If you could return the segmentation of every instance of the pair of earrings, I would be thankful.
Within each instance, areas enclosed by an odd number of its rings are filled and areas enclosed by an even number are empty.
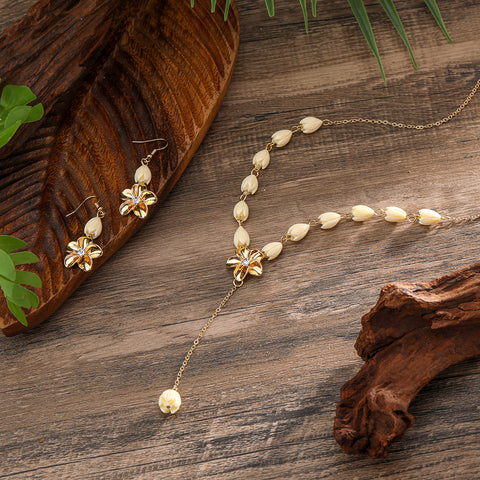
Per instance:
[[[64,259],[64,267],[71,268],[76,265],[82,270],[87,272],[91,270],[93,265],[93,259],[97,258],[103,255],[103,249],[93,241],[101,235],[103,227],[101,219],[105,216],[105,212],[99,204],[96,195],[91,195],[81,202],[79,206],[72,212],[66,215],[67,217],[74,214],[87,200],[94,198],[97,211],[96,216],[87,221],[84,227],[84,235],[80,237],[75,241],[69,242],[66,247],[67,253]],[[156,194],[146,188],[152,179],[152,175],[148,165],[154,154],[167,148],[168,144],[164,138],[157,138],[152,140],[140,141],[132,141],[132,143],[145,143],[155,141],[161,141],[165,143],[159,148],[155,149],[145,157],[140,160],[141,164],[137,169],[134,176],[135,184],[130,188],[124,189],[121,193],[121,198],[123,201],[119,207],[119,211],[122,217],[132,213],[139,218],[144,219],[148,213],[148,206],[155,204],[157,200]]]

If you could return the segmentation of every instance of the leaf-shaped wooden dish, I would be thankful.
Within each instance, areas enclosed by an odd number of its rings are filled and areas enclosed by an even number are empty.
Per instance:
[[[162,137],[168,140],[168,148],[150,163],[153,175],[151,187],[161,200],[166,196],[185,168],[209,127],[220,105],[231,77],[239,43],[238,13],[232,2],[226,23],[220,8],[214,14],[210,13],[209,2],[197,1],[194,10],[186,0],[42,0],[33,7],[24,18],[6,30],[0,37],[0,63],[5,83],[29,85],[44,105],[46,114],[40,122],[24,126],[14,139],[0,151],[0,233],[17,236],[27,242],[28,248],[39,256],[40,262],[31,269],[39,274],[43,282],[39,308],[26,313],[30,328],[40,323],[59,307],[88,275],[78,268],[66,269],[63,265],[66,244],[80,236],[87,220],[96,214],[93,202],[88,202],[74,216],[64,217],[89,195],[95,195],[108,214],[103,220],[103,232],[99,240],[105,255],[95,260],[93,272],[140,227],[143,221],[131,215],[122,218],[118,212],[121,191],[133,185],[133,176],[141,158],[153,148],[155,144],[133,145],[132,140]],[[2,300],[0,304],[0,327],[7,336],[26,329],[15,320]]]

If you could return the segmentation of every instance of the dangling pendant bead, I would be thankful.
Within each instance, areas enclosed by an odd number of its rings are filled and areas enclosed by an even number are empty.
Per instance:
[[[238,248],[247,247],[250,245],[250,238],[248,233],[244,227],[240,226],[239,226],[236,231],[234,235],[234,245],[238,250]]]
[[[97,238],[101,235],[102,231],[102,222],[100,217],[93,217],[86,223],[84,228],[84,232],[86,236],[92,239],[96,239]]]
[[[166,414],[174,414],[180,409],[181,403],[181,397],[177,390],[171,389],[166,390],[160,395],[158,403],[161,411]]]
[[[147,165],[140,165],[142,166],[138,167],[134,175],[135,183],[140,184],[147,185],[151,182],[152,176],[152,175],[151,171]]]

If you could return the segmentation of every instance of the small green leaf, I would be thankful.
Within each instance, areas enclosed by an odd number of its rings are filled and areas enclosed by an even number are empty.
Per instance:
[[[14,263],[10,255],[3,250],[0,250],[0,275],[11,281],[15,281],[16,276],[15,267]]]
[[[24,264],[35,263],[39,261],[39,259],[36,255],[31,252],[25,251],[27,252],[10,253],[10,257],[13,261],[15,266]]]
[[[313,17],[316,17],[317,13],[316,14],[317,10],[317,0],[311,0],[312,9],[312,13]]]
[[[25,289],[25,292],[24,292],[28,299],[30,306],[30,307],[37,308],[39,305],[39,299],[37,295],[35,293],[28,289]]]
[[[231,0],[226,0],[226,3],[224,17],[224,21],[226,21],[228,17],[229,10],[231,2]]]
[[[17,121],[16,123],[12,125],[8,128],[0,131],[0,148],[4,146],[14,135],[20,126],[21,125],[21,121]]]
[[[24,123],[28,117],[32,108],[31,106],[18,106],[12,108],[9,112],[5,120],[5,128],[9,128],[12,124],[13,125],[18,121]]]
[[[193,9],[194,5],[194,1],[196,0],[191,0],[191,6]]]
[[[38,288],[41,288],[42,284],[40,277],[36,274],[28,271],[16,270],[16,274],[15,283],[20,284],[27,285]]]
[[[7,305],[9,309],[15,317],[19,322],[26,326],[28,326],[28,321],[27,323],[26,317],[23,311],[20,307],[9,300],[7,300]]]
[[[9,109],[15,106],[26,105],[31,102],[37,98],[35,94],[26,86],[6,85],[3,89],[0,99],[0,106],[4,107]]]
[[[362,0],[347,0],[353,13],[355,16],[362,32],[368,44],[375,56],[377,60],[382,77],[386,84],[386,80],[378,49],[376,43],[372,28],[370,23],[369,18]]]
[[[265,0],[266,5],[269,16],[272,17],[275,15],[274,6],[274,0]]]
[[[0,249],[3,250],[8,253],[21,248],[24,248],[27,244],[23,241],[15,237],[6,235],[0,235]]]
[[[406,33],[393,1],[394,0],[379,0],[379,2],[387,14],[392,23],[401,37],[403,41],[407,48],[413,63],[415,69],[418,69],[418,67],[410,44]]]
[[[211,0],[211,12],[213,13],[215,12],[216,4],[216,0]]]
[[[302,9],[304,20],[306,33],[308,33],[308,16],[307,9],[306,0],[299,0]]]
[[[437,4],[435,0],[424,0],[425,3],[435,19],[437,23],[443,32],[448,41],[453,44],[453,42],[447,31],[441,14]]]
[[[30,302],[24,292],[26,289],[15,283],[0,276],[0,285],[4,293],[5,297],[13,302],[18,305],[26,308],[30,308]]]
[[[31,109],[30,114],[24,122],[24,123],[28,123],[37,121],[41,119],[44,113],[44,109],[42,104],[40,103],[36,105],[34,105]]]

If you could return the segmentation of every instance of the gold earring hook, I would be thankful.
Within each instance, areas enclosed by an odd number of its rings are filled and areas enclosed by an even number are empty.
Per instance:
[[[167,148],[168,146],[168,142],[166,139],[162,138],[154,138],[156,139],[152,139],[140,141],[133,141],[132,139],[132,143],[139,144],[148,143],[156,141],[160,141],[164,142],[164,145],[151,151],[147,156],[141,159],[141,163],[146,166],[150,161],[154,154]]]
[[[83,204],[90,199],[94,198],[97,199],[96,195],[91,195],[83,200],[76,208],[75,210],[66,215],[66,217],[67,217],[76,213]],[[106,215],[105,214],[102,207],[99,204],[97,200],[94,204],[96,206],[97,210],[97,217],[102,218]]]

